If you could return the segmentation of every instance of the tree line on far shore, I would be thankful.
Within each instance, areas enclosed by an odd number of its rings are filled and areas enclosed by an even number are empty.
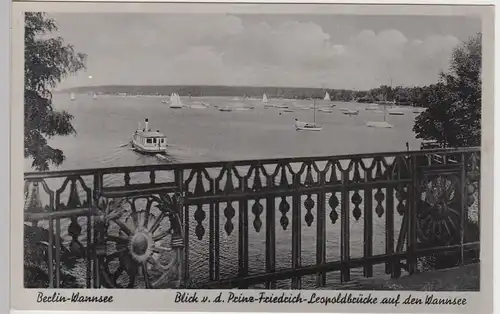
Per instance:
[[[323,99],[327,91],[333,101],[372,103],[384,101],[394,102],[403,106],[408,106],[425,107],[426,103],[426,97],[434,87],[434,85],[420,87],[410,87],[381,85],[380,87],[371,89],[367,91],[340,89],[330,89],[299,87],[274,87],[220,86],[141,86],[119,85],[108,85],[104,86],[87,86],[71,88],[59,92],[68,93],[73,92],[79,94],[86,94],[95,93],[105,95],[148,95],[167,96],[173,93],[177,93],[181,96],[190,96],[194,97],[207,96],[245,97],[260,98],[265,93],[268,98],[299,99]]]

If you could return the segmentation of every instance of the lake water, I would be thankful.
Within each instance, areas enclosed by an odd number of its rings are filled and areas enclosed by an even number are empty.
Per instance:
[[[192,98],[182,97],[183,103],[188,105],[200,101],[219,106],[234,106],[253,105],[257,109],[249,111],[220,112],[216,108],[202,109],[169,109],[168,105],[161,103],[162,97],[133,97],[101,96],[95,101],[91,96],[79,95],[75,101],[70,101],[67,95],[56,94],[54,98],[55,107],[67,110],[74,115],[73,125],[78,133],[77,137],[58,137],[50,141],[65,152],[66,160],[60,169],[75,169],[93,167],[120,166],[160,163],[166,162],[153,157],[139,155],[120,145],[129,141],[139,122],[143,122],[145,118],[149,118],[150,129],[158,129],[168,137],[169,146],[169,154],[173,160],[182,162],[247,159],[365,153],[406,150],[405,143],[409,143],[411,149],[419,149],[420,142],[415,139],[412,129],[415,114],[408,108],[404,116],[387,116],[388,122],[395,126],[391,129],[375,129],[364,126],[369,121],[383,121],[383,114],[364,109],[365,104],[318,101],[318,108],[326,107],[330,104],[337,104],[332,113],[316,112],[317,123],[323,126],[322,132],[296,132],[294,126],[294,118],[304,121],[313,121],[313,110],[299,110],[313,104],[310,100],[270,100],[270,103],[285,104],[296,110],[289,113],[277,108],[264,109],[260,100],[234,100],[230,98]],[[342,114],[340,108],[360,108],[359,115],[350,117]]]
[[[54,96],[54,108],[68,110],[74,116],[73,125],[78,133],[76,137],[57,137],[48,141],[51,145],[64,151],[66,159],[62,166],[51,170],[158,164],[172,162],[186,162],[312,156],[400,151],[406,150],[405,142],[409,144],[411,150],[419,149],[420,142],[416,140],[412,131],[415,114],[409,109],[404,109],[404,116],[387,116],[388,121],[395,128],[383,129],[365,127],[368,121],[384,121],[383,113],[367,110],[365,104],[317,101],[318,108],[336,105],[332,113],[316,112],[316,122],[324,126],[321,132],[295,131],[294,120],[313,121],[313,110],[300,110],[313,104],[311,100],[284,100],[270,99],[269,103],[288,105],[295,112],[283,112],[283,109],[273,108],[265,109],[260,100],[213,97],[182,98],[183,103],[187,105],[202,101],[212,105],[206,109],[185,108],[181,109],[170,109],[168,105],[161,103],[162,97],[136,97],[100,96],[94,100],[90,95],[78,95],[76,100],[70,101],[68,95],[58,94]],[[150,128],[163,132],[168,138],[168,161],[152,156],[143,156],[131,150],[127,145],[138,126],[145,118],[149,119]],[[235,229],[230,236],[226,235],[223,228],[225,220],[221,213],[221,278],[233,277],[237,271],[237,249],[238,215],[233,218]],[[262,229],[258,233],[249,225],[249,265],[251,274],[265,271],[265,211],[264,207]],[[207,237],[198,244],[193,233],[190,248],[190,273],[199,281],[205,281],[208,275],[208,256]],[[283,230],[277,221],[276,229],[277,269],[291,267],[291,229]],[[313,208],[314,221],[310,228],[304,223],[302,229],[302,265],[314,265],[316,260],[316,212]],[[340,260],[340,219],[333,225],[327,217],[327,261]],[[358,221],[351,219],[351,257],[361,257],[363,253],[363,217]],[[374,254],[382,254],[385,249],[385,216],[374,215]],[[245,111],[220,112],[213,105],[239,107],[246,105],[255,106],[255,110]],[[340,108],[359,109],[359,115],[350,117],[340,113]],[[312,288],[315,283],[314,275],[303,279],[303,288]],[[327,274],[329,284],[340,283],[338,273]],[[362,275],[362,269],[352,270],[353,279]],[[400,217],[396,214],[396,240],[399,232]],[[278,283],[284,289],[289,286],[289,280]],[[253,222],[254,216],[249,212],[249,223]],[[378,266],[375,273],[381,273],[384,269]],[[281,214],[277,211],[275,220],[279,221]],[[208,233],[207,218],[203,224]],[[26,166],[27,171],[30,164],[27,159]],[[327,206],[327,215],[332,210]],[[291,223],[290,211],[288,217]]]

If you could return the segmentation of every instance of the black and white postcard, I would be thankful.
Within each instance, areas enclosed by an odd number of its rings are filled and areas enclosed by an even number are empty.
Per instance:
[[[426,5],[175,3],[51,3],[45,1],[13,4],[12,127],[11,136],[12,186],[12,307],[21,310],[252,311],[259,312],[487,312],[492,309],[493,191],[493,7],[485,5]]]

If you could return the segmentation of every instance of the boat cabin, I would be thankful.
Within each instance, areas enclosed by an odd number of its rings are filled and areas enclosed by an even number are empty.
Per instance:
[[[134,135],[134,142],[142,143],[143,145],[154,146],[162,145],[166,142],[166,138],[163,134],[158,131],[137,131]]]
[[[137,151],[145,153],[166,153],[167,140],[166,136],[158,130],[154,131],[148,128],[148,118],[145,121],[145,127],[141,129],[140,127],[136,130],[133,136],[132,140],[133,146]]]

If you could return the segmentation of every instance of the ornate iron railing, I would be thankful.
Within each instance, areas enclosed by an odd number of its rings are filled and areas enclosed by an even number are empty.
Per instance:
[[[78,265],[76,277],[86,279],[78,284],[84,287],[136,288],[203,287],[273,288],[284,287],[284,281],[290,280],[288,287],[295,289],[307,286],[319,287],[332,284],[327,274],[340,273],[340,282],[350,282],[353,268],[362,268],[362,276],[374,277],[374,265],[385,264],[383,272],[397,278],[404,271],[415,273],[419,258],[449,252],[458,254],[459,264],[466,259],[467,251],[479,251],[479,237],[468,237],[467,230],[469,221],[479,222],[479,148],[460,149],[336,156],[154,165],[32,173],[25,173],[25,254],[33,254],[33,250],[26,251],[26,243],[40,247],[41,261],[48,273],[48,287],[64,286],[64,262],[69,260]],[[45,237],[30,237],[38,226],[48,230]],[[352,235],[362,236],[362,240],[352,246]],[[286,247],[291,248],[291,256],[282,253]],[[382,244],[383,252],[376,253]]]

